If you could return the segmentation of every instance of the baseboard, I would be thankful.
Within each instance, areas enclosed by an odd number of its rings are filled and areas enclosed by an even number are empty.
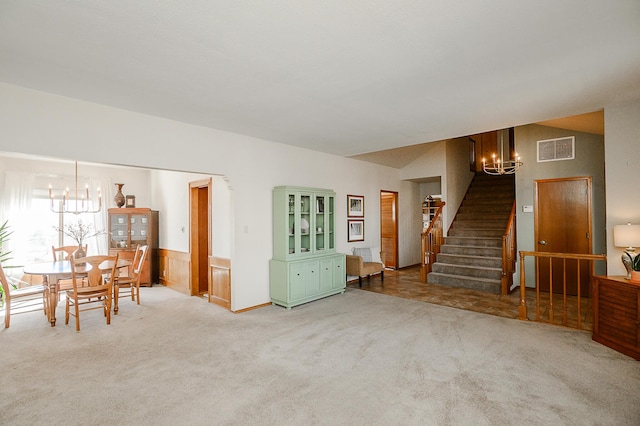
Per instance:
[[[273,303],[270,302],[266,303],[241,309],[240,310],[232,311],[230,312],[237,313],[241,313],[264,307],[269,306],[273,305],[271,304]]]
[[[420,263],[416,263],[418,264],[414,264],[401,267],[400,268],[396,268],[396,270],[400,270],[412,268],[421,266]]]

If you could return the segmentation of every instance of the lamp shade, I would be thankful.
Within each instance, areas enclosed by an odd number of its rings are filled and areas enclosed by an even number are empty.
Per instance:
[[[625,225],[614,225],[613,231],[614,245],[618,247],[632,248],[636,247],[640,247],[640,225],[633,225],[629,223]]]

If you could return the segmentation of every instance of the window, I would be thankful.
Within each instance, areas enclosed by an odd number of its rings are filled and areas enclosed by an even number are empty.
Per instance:
[[[65,225],[81,220],[87,223],[91,223],[95,226],[94,214],[86,214],[76,215],[69,213],[54,213],[50,211],[50,200],[41,198],[32,198],[31,209],[26,210],[19,216],[12,221],[12,228],[19,231],[26,239],[25,250],[22,257],[26,263],[52,260],[51,250],[51,246],[77,245],[77,242],[62,232],[54,228],[63,229]]]
[[[76,215],[69,213],[53,213],[50,208],[51,204],[48,187],[52,175],[40,176],[30,172],[7,171],[2,201],[0,205],[0,217],[7,219],[12,234],[4,249],[11,252],[10,259],[5,266],[14,266],[7,269],[7,274],[19,278],[23,275],[21,266],[31,262],[52,261],[51,246],[76,245],[76,241],[60,232],[56,228],[62,229],[65,224],[73,223],[79,220],[92,225],[97,230],[106,230],[106,208],[95,214],[84,214]],[[89,254],[107,253],[107,238],[101,236],[87,240]]]

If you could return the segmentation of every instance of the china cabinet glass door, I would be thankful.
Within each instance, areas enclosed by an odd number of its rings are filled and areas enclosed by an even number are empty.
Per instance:
[[[326,197],[321,195],[317,195],[315,199],[315,230],[315,248],[316,252],[325,250],[326,244],[325,237],[325,233],[327,232],[325,224],[325,215]]]
[[[110,248],[129,248],[129,241],[128,236],[129,232],[128,225],[128,214],[112,214],[110,221]]]
[[[288,208],[287,231],[287,244],[288,254],[296,254],[296,232],[295,234],[296,224],[295,216],[296,210],[296,198],[294,194],[288,194]]]
[[[327,237],[328,243],[327,241],[327,246],[329,250],[335,249],[335,237],[334,228],[335,224],[334,217],[334,197],[329,195],[327,200],[328,204],[325,219],[326,217],[326,226],[322,228],[327,232],[328,232]]]
[[[302,193],[300,197],[300,222],[299,220],[300,250],[301,253],[306,253],[310,252],[312,246],[311,243],[312,240],[311,227],[312,220],[311,215],[311,202],[312,198],[310,194],[306,194]]]
[[[135,248],[138,244],[143,245],[147,242],[148,225],[149,220],[148,215],[138,214],[132,214],[130,217],[130,226],[131,224],[130,234],[131,248]]]

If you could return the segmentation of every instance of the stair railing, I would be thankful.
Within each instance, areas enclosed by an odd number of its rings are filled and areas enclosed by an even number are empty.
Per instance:
[[[540,273],[539,262],[540,258],[549,258],[549,284],[548,303],[545,303],[548,311],[548,323],[555,324],[554,319],[555,315],[554,310],[554,289],[561,285],[562,287],[562,292],[555,292],[556,296],[562,296],[563,311],[561,323],[557,325],[569,326],[567,315],[569,302],[567,292],[567,259],[574,260],[577,262],[577,295],[574,297],[577,305],[577,325],[572,328],[582,329],[582,299],[580,281],[580,261],[588,261],[590,266],[589,270],[592,277],[594,273],[594,261],[606,261],[606,255],[559,253],[523,251],[519,252],[520,264],[520,299],[518,320],[528,320],[526,293],[525,256],[531,256],[535,257],[536,263],[535,307],[536,311],[535,321],[542,322],[541,311],[541,294],[539,282]],[[562,264],[563,274],[562,283],[554,283],[553,278],[553,258],[559,258],[563,260]]]
[[[505,232],[502,238],[502,264],[501,287],[501,295],[508,295],[513,283],[513,275],[516,269],[517,256],[516,235],[516,203],[514,201]]]
[[[422,282],[426,282],[428,273],[431,272],[432,265],[435,261],[437,255],[440,251],[440,247],[444,244],[444,234],[443,227],[442,212],[445,202],[443,202],[436,211],[427,229],[423,230],[421,237],[422,254],[420,278]]]

